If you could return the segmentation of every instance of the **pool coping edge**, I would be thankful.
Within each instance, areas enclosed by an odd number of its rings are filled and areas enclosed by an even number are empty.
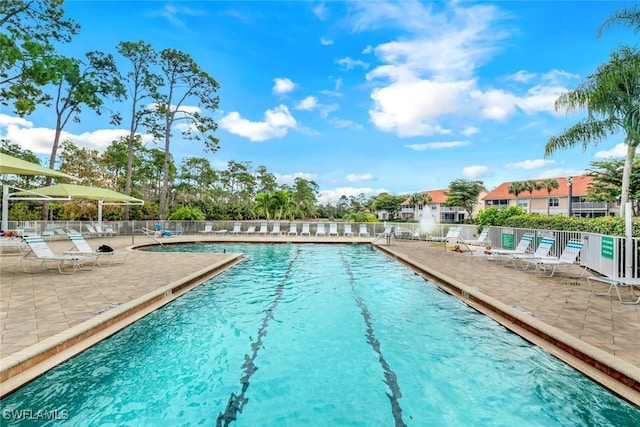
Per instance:
[[[579,339],[561,330],[536,319],[525,313],[484,294],[477,289],[432,269],[409,257],[394,251],[391,247],[374,244],[375,248],[410,267],[429,279],[433,279],[439,288],[493,319],[503,326],[550,353],[635,406],[640,408],[640,369],[632,364]]]
[[[213,277],[223,272],[247,258],[241,253],[227,253],[225,258],[217,261],[202,269],[180,279],[158,288],[133,300],[112,308],[64,331],[17,352],[0,359],[0,399],[4,397],[53,368],[121,330],[136,321],[179,297]]]

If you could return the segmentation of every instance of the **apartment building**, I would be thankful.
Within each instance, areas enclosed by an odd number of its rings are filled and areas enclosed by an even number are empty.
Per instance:
[[[541,214],[590,217],[596,217],[610,215],[615,215],[619,213],[619,207],[618,203],[598,202],[590,202],[586,200],[589,185],[593,179],[588,176],[576,176],[553,178],[559,183],[558,188],[549,192],[545,189],[535,190],[531,193],[524,191],[517,196],[507,191],[513,182],[504,182],[484,196],[482,200],[484,208],[495,207],[500,209],[512,206],[520,206],[528,212]],[[535,180],[539,183],[544,180]],[[571,204],[568,203],[571,198]]]
[[[443,205],[447,200],[446,189],[434,190],[420,192],[423,194],[428,194],[431,198],[432,202],[429,204],[418,204],[414,205],[410,203],[409,199],[405,200],[401,205],[400,215],[405,220],[413,220],[420,221],[424,219],[430,219],[434,224],[443,223],[463,223],[467,218],[467,213],[465,209],[461,207],[450,207]],[[473,215],[480,211],[484,206],[481,201],[486,192],[482,192],[479,197],[479,203],[474,207]]]

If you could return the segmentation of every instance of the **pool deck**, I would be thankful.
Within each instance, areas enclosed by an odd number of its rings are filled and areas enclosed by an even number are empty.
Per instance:
[[[113,333],[241,260],[237,253],[163,253],[132,250],[125,263],[96,267],[90,271],[78,271],[72,275],[60,275],[57,270],[43,270],[35,274],[23,273],[19,255],[4,253],[0,257],[0,397],[51,367]],[[381,240],[376,242],[380,250],[411,266],[421,275],[435,279],[446,290],[577,368],[587,372],[598,381],[640,408],[640,305],[624,305],[614,296],[593,296],[585,278],[576,279],[561,273],[550,278],[540,277],[532,272],[515,270],[480,256],[446,250],[441,245],[418,241],[393,240],[390,246]],[[176,243],[185,241],[214,242],[370,243],[372,238],[265,236],[198,235],[163,238],[162,243]],[[149,236],[132,236],[92,238],[88,240],[93,248],[106,243],[118,251],[136,245],[156,244]],[[71,242],[66,239],[48,242],[56,254],[70,249]],[[595,292],[606,292],[607,286],[601,283]],[[623,297],[631,298],[623,289]]]

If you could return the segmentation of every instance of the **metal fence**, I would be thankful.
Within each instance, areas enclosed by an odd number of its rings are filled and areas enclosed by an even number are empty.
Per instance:
[[[526,233],[534,234],[536,244],[529,247],[528,252],[534,252],[538,241],[544,236],[552,236],[556,239],[550,255],[559,256],[565,248],[569,240],[576,239],[585,242],[577,262],[581,265],[585,266],[593,272],[612,277],[625,277],[640,278],[640,238],[632,238],[630,246],[631,255],[628,262],[626,253],[629,249],[625,237],[619,236],[609,236],[592,233],[565,231],[527,229],[503,227],[490,227],[489,238],[492,247],[514,248]],[[211,231],[233,230],[235,224],[240,222],[242,233],[252,226],[259,231],[261,224],[267,223],[270,232],[274,223],[280,223],[281,234],[288,234],[291,222],[287,221],[267,221],[263,220],[239,221],[162,221],[153,220],[139,221],[102,221],[102,228],[109,226],[118,235],[131,235],[142,234],[144,229],[153,230],[158,222],[164,230],[190,235],[200,235],[207,224],[212,224]],[[445,237],[450,227],[462,227],[461,237],[466,240],[472,240],[478,236],[480,228],[473,225],[447,224],[434,224],[427,227],[418,223],[384,223],[364,223],[367,233],[372,237],[382,234],[387,227],[391,227],[398,232],[398,236],[425,239],[431,237]],[[37,221],[23,222],[9,221],[9,229],[20,229],[25,227],[35,233],[41,233],[52,229],[75,230],[82,233],[88,233],[88,227],[95,227],[98,223],[87,221]],[[346,223],[350,225],[353,236],[358,236],[361,223],[355,223],[332,221],[295,221],[299,234],[303,224],[309,224],[309,234],[315,237],[319,223],[324,225],[324,231],[327,236],[330,229],[329,224],[337,224],[338,235],[343,236]],[[65,238],[54,234],[51,238]]]

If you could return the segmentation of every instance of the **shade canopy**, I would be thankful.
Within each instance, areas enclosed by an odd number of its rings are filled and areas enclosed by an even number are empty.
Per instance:
[[[143,200],[139,199],[120,193],[107,189],[95,187],[71,184],[58,184],[50,186],[10,194],[12,199],[32,199],[39,196],[58,198],[78,198],[103,201],[106,204],[144,204]]]
[[[72,180],[78,180],[78,178],[66,174],[49,168],[14,157],[4,153],[0,153],[0,174],[27,175],[39,175],[48,176],[71,179]]]

